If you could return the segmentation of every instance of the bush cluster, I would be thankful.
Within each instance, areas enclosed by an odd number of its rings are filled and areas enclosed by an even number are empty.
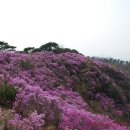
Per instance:
[[[93,101],[95,102],[99,102],[103,110],[103,114],[109,113],[112,118],[117,117],[128,116],[129,118],[130,109],[128,97],[130,90],[130,84],[127,76],[121,72],[117,72],[110,66],[101,62],[94,60],[92,60],[80,54],[69,52],[62,53],[58,54],[51,52],[41,52],[30,54],[25,54],[6,52],[0,52],[0,67],[2,68],[0,71],[0,86],[3,86],[4,76],[6,75],[8,83],[4,84],[4,88],[6,88],[6,91],[1,89],[2,94],[1,99],[3,97],[7,100],[15,100],[13,107],[16,113],[16,117],[8,122],[8,127],[11,129],[24,130],[26,127],[26,130],[40,130],[51,125],[55,126],[56,129],[69,130],[73,129],[82,130],[106,130],[104,129],[113,130],[127,130],[128,128],[119,125],[105,115],[97,114],[93,114],[96,113],[96,108],[94,112],[92,106]],[[126,83],[128,90],[124,89],[122,84]],[[117,79],[116,74],[120,75],[119,84]],[[17,96],[16,93],[15,86],[17,86]],[[115,75],[113,78],[113,73]]]

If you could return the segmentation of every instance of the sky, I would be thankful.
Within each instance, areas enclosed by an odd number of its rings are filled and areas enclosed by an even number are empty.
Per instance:
[[[9,43],[11,45],[17,46],[18,50],[21,50],[26,47],[38,47],[45,43],[52,42],[56,42],[61,46],[70,48],[75,49],[87,56],[111,57],[124,60],[130,60],[130,0],[0,0],[0,41],[4,41]]]

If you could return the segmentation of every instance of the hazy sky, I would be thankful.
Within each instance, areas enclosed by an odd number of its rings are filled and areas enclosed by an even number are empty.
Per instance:
[[[93,56],[106,56],[123,59],[124,60],[130,60],[130,0],[0,0],[0,40],[16,46],[21,50],[25,47],[32,46],[38,47],[43,44],[51,41],[59,43],[65,47],[77,49],[77,50],[86,55]]]

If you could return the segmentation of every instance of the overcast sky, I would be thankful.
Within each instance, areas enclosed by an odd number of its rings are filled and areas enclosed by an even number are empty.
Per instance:
[[[7,42],[11,45],[16,45],[20,51],[25,47],[31,46],[38,47],[43,44],[52,41],[60,44],[65,47],[77,49],[77,50],[86,55],[93,56],[101,56],[119,58],[125,60],[130,60],[130,0],[0,0],[0,40]]]

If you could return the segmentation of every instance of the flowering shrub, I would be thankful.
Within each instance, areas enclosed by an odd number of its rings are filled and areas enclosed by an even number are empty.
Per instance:
[[[45,114],[45,121],[46,125],[51,124],[58,125],[59,122],[61,117],[61,111],[57,103],[58,97],[54,96],[53,96],[46,91],[44,91],[38,87],[33,86],[30,86],[26,87],[24,91],[22,90],[17,96],[17,97],[14,107],[15,111],[20,114],[24,117],[26,117],[30,114],[36,110],[38,114]]]
[[[107,112],[111,118],[115,119],[120,116],[129,117],[130,109],[129,105],[130,101],[130,81],[127,76],[123,73],[115,70],[110,66],[101,62],[91,60],[82,55],[74,53],[67,52],[65,53],[55,54],[52,52],[45,52],[29,54],[25,54],[6,52],[0,52],[0,72],[0,87],[4,80],[4,75],[6,75],[8,85],[12,87],[17,89],[17,93],[13,107],[16,113],[16,117],[8,122],[8,127],[11,129],[23,130],[27,129],[32,130],[40,130],[50,125],[55,126],[57,130],[59,129],[68,130],[72,129],[83,130],[127,130],[127,128],[115,123],[114,121],[104,115],[93,114],[97,112],[92,106],[90,102],[99,102],[103,111],[102,113],[106,114]]]
[[[121,130],[127,130],[127,127],[123,127],[117,124],[116,124],[106,116],[102,115],[96,115],[86,111],[82,110],[78,110],[73,107],[69,107],[65,109],[65,112],[64,117],[61,124],[60,123],[60,128],[64,130],[69,130],[73,129],[80,130],[118,130],[116,129]]]
[[[8,123],[8,129],[15,130],[26,130],[24,129],[29,130],[43,130],[44,124],[44,114],[42,114],[38,115],[37,112],[32,112],[34,113],[30,113],[32,114],[27,117],[29,118],[26,118],[22,119],[20,115],[16,114],[14,119],[10,120]]]

